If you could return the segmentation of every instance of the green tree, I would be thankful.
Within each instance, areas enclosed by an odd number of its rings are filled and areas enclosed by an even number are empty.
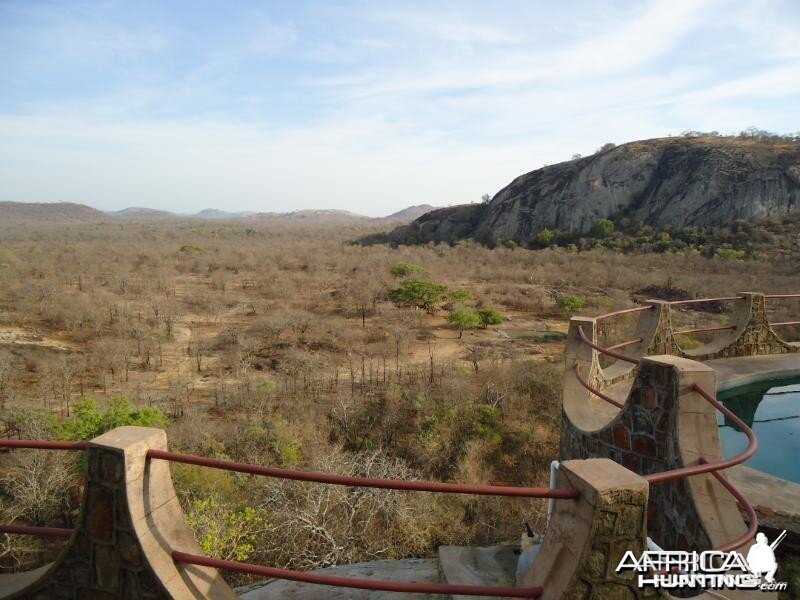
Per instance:
[[[745,250],[737,250],[732,248],[722,247],[716,249],[714,253],[715,257],[725,260],[742,260],[745,256]]]
[[[266,522],[264,510],[246,506],[237,510],[221,501],[216,495],[210,497],[193,499],[186,515],[187,522],[194,532],[205,554],[226,560],[245,561],[255,549],[256,536],[265,528]]]
[[[448,297],[452,302],[456,302],[461,303],[467,302],[473,299],[473,295],[471,291],[462,289],[454,290],[449,292]]]
[[[393,275],[397,277],[405,277],[415,273],[422,273],[426,270],[421,266],[413,263],[403,262],[399,262],[391,267],[390,272]]]
[[[504,318],[496,309],[487,307],[478,310],[477,312],[480,322],[484,329],[491,325],[496,325],[503,322]]]
[[[581,309],[586,307],[586,302],[585,298],[578,296],[566,296],[559,299],[558,302],[560,309],[566,313],[574,313]]]
[[[451,313],[447,318],[448,322],[457,327],[459,331],[459,339],[462,338],[464,330],[473,329],[481,325],[481,319],[478,312],[472,309],[462,308]]]
[[[120,396],[109,399],[105,410],[101,410],[97,402],[93,399],[85,398],[76,404],[72,418],[58,425],[58,432],[63,439],[72,440],[84,440],[91,439],[117,427],[126,426],[165,427],[168,421],[166,415],[159,409],[150,407],[134,408],[128,399]]]
[[[389,292],[390,299],[396,303],[414,306],[418,307],[432,313],[434,306],[442,297],[447,291],[447,286],[423,280],[405,280],[400,283],[399,287],[394,289]]]
[[[550,246],[553,242],[558,232],[557,230],[548,228],[544,228],[539,230],[533,240],[535,246],[537,247],[544,248]]]
[[[600,219],[594,223],[591,230],[591,234],[595,237],[601,238],[605,238],[610,237],[613,233],[615,228],[614,224],[611,220],[607,219]]]

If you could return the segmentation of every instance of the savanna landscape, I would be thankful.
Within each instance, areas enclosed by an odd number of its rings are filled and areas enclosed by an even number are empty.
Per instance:
[[[792,0],[616,0],[612,2],[338,2],[1,0],[0,25],[0,599],[151,600],[166,598],[341,600],[425,599],[468,591],[522,597],[642,600],[662,585],[682,594],[752,586],[800,598],[800,471],[791,457],[799,453],[800,333],[800,3]],[[719,587],[701,564],[624,563],[663,549],[673,555],[731,549]],[[743,554],[754,547],[765,559],[751,566]]]
[[[795,291],[800,253],[797,220],[789,218],[758,226],[769,239],[739,255],[700,248],[658,251],[649,244],[623,253],[595,240],[626,236],[603,223],[575,246],[533,250],[501,243],[492,248],[467,240],[452,244],[401,246],[359,244],[378,226],[359,223],[282,223],[182,219],[4,226],[0,235],[0,418],[5,438],[88,439],[121,423],[166,427],[171,449],[251,463],[372,476],[535,486],[547,484],[549,462],[558,457],[563,341],[570,315],[606,312],[654,297],[668,299],[725,296],[738,290]],[[543,501],[365,490],[268,479],[178,464],[172,467],[183,509],[203,548],[214,556],[303,569],[371,559],[432,555],[440,544],[488,544],[516,538],[524,520],[541,531],[545,506]],[[61,452],[29,451],[2,454],[0,521],[69,527],[76,522],[81,494],[80,460]],[[3,535],[2,567],[11,570],[30,568],[53,556],[58,542]],[[684,323],[701,326],[726,322],[723,306],[710,305],[702,312],[681,312]],[[626,331],[603,331],[606,339],[623,340]]]

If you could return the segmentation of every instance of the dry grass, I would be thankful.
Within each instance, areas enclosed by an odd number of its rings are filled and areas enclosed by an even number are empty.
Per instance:
[[[796,291],[796,272],[770,261],[726,261],[690,255],[622,255],[600,249],[576,254],[563,250],[488,249],[468,242],[454,246],[364,247],[348,243],[366,231],[354,229],[244,227],[240,225],[154,222],[4,230],[0,247],[0,414],[7,420],[20,410],[43,409],[66,419],[78,398],[125,395],[138,404],[160,407],[172,417],[169,433],[172,448],[260,463],[417,477],[447,480],[545,485],[549,460],[556,457],[560,423],[560,337],[570,316],[560,309],[559,299],[573,295],[586,300],[585,315],[630,306],[642,288],[669,284],[693,296],[728,295],[740,290]],[[432,499],[420,494],[364,494],[240,478],[217,479],[202,471],[175,473],[188,511],[195,499],[215,495],[231,511],[249,505],[266,510],[268,525],[254,532],[256,543],[250,558],[270,564],[309,566],[374,557],[430,554],[439,543],[489,543],[517,538],[523,519],[542,526],[543,502],[463,497]],[[397,282],[389,270],[400,261],[422,265],[432,280],[473,292],[476,306],[496,306],[509,320],[499,326],[458,335],[439,310],[427,315],[388,302],[387,293]],[[725,315],[695,315],[694,319],[724,320]],[[368,512],[383,520],[378,524],[365,521]],[[64,519],[51,510],[50,522]],[[326,514],[325,503],[338,509]]]

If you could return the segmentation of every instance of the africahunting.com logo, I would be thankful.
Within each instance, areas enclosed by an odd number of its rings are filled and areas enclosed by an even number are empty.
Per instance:
[[[705,551],[701,552],[650,550],[643,553],[638,557],[631,551],[626,552],[616,569],[617,574],[628,569],[638,573],[638,583],[641,588],[649,586],[665,589],[758,589],[765,591],[787,590],[787,582],[775,582],[775,573],[779,569],[773,552],[786,535],[785,529],[770,545],[766,534],[758,533],[746,556],[738,552]]]

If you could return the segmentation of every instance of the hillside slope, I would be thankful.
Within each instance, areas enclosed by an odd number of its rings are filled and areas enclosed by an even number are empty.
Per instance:
[[[108,215],[98,210],[85,205],[65,202],[53,203],[27,203],[2,201],[0,205],[0,224],[7,225],[30,224],[58,224],[109,221]]]
[[[642,223],[657,226],[722,226],[738,219],[755,220],[773,218],[800,211],[800,142],[781,139],[773,140],[704,136],[653,139],[628,143],[590,156],[542,168],[517,177],[487,204],[458,206],[430,212],[387,235],[388,241],[403,243],[455,240],[470,237],[483,241],[504,238],[524,243],[544,227],[573,232],[588,232],[599,219],[627,216]]]

